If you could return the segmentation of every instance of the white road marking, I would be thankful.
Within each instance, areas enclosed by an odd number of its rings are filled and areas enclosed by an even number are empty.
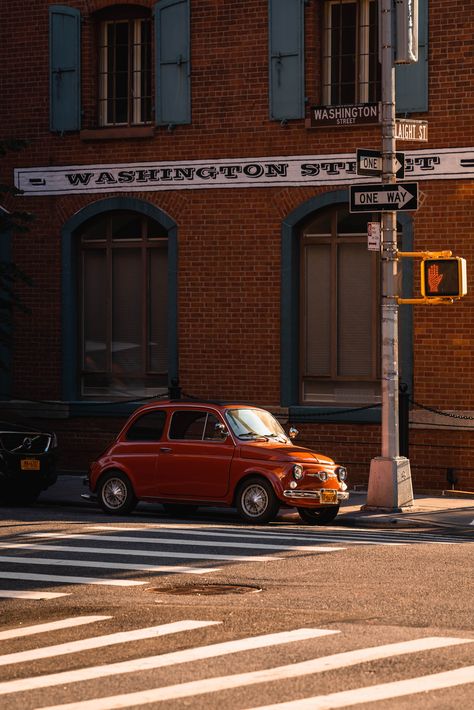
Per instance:
[[[60,538],[90,540],[99,540],[119,542],[129,542],[152,543],[158,545],[194,546],[215,547],[233,547],[256,549],[289,550],[292,551],[306,551],[329,552],[342,548],[331,548],[319,546],[301,546],[264,544],[244,543],[240,541],[233,543],[214,541],[208,541],[178,540],[169,538],[147,537],[137,537],[122,535],[92,535],[80,533],[74,534],[38,533],[26,534],[32,537]],[[250,559],[254,560],[257,558],[253,557]]]
[[[466,542],[466,538],[450,536],[447,541],[445,536],[432,533],[426,534],[418,530],[411,533],[390,530],[382,531],[353,528],[347,530],[322,528],[318,530],[313,528],[312,532],[303,532],[299,529],[297,534],[292,530],[285,532],[283,528],[259,529],[238,528],[227,526],[223,532],[221,527],[213,524],[208,526],[203,525],[199,528],[188,526],[183,528],[156,524],[147,524],[142,526],[127,527],[123,526],[99,525],[90,526],[90,529],[116,530],[125,532],[132,531],[151,531],[166,532],[179,535],[197,535],[227,537],[240,537],[249,538],[256,537],[260,540],[266,539],[289,539],[310,541],[314,542],[323,541],[356,544],[368,544],[401,545],[425,543],[430,544],[445,544],[450,545],[459,542]],[[231,529],[235,532],[227,532]]]
[[[282,632],[247,638],[177,651],[164,654],[98,666],[88,667],[53,674],[2,682],[0,682],[0,695],[90,680],[109,676],[155,669],[206,659],[214,658],[229,654],[301,641],[341,633],[336,630],[314,629],[297,629],[295,630]]]
[[[273,556],[269,557],[265,556],[216,555],[203,553],[185,553],[123,548],[92,548],[73,545],[64,545],[32,543],[25,542],[18,545],[20,547],[24,547],[28,549],[34,549],[50,551],[83,552],[91,554],[130,556],[135,556],[159,558],[175,558],[207,560],[244,562],[249,561],[266,562],[281,559],[281,557]],[[16,547],[17,546],[6,543],[4,549]],[[55,537],[62,539],[69,536],[59,536],[59,535]],[[135,542],[141,542],[137,538]],[[169,569],[174,569],[171,565]]]
[[[319,696],[258,707],[251,710],[325,710],[390,699],[462,685],[474,683],[474,666],[470,666],[430,675],[422,676],[410,679],[343,691],[323,696]]]
[[[69,628],[104,620],[111,619],[111,616],[100,616],[97,615],[93,616],[71,617],[52,622],[44,623],[26,627],[18,627],[0,632],[0,640],[23,637],[57,630],[65,628]]]
[[[196,568],[180,566],[162,565],[152,566],[129,563],[117,563],[101,561],[93,561],[69,559],[20,557],[12,556],[0,556],[0,562],[17,564],[48,565],[56,566],[96,568],[107,569],[139,571],[166,573],[185,573],[200,574],[219,571],[219,568]],[[23,547],[21,544],[15,547]]]
[[[20,590],[0,590],[0,598],[15,598],[37,600],[46,600],[71,595],[68,593],[61,593],[39,592]]]
[[[283,680],[355,665],[364,662],[432,649],[472,642],[474,639],[430,637],[416,640],[357,650],[279,667],[226,676],[206,678],[201,680],[108,697],[104,697],[43,708],[42,710],[108,710],[145,705],[154,702],[173,700],[208,693],[216,692],[249,685]]]
[[[236,538],[251,538],[249,531],[235,532],[216,532],[211,528],[207,530],[197,530],[192,528],[185,530],[160,530],[159,526],[135,527],[127,527],[96,525],[89,528],[95,530],[103,530],[125,532],[139,532],[156,530],[159,532],[168,532],[175,535],[187,535],[188,537],[195,536]],[[407,542],[381,542],[378,540],[367,540],[353,539],[349,537],[343,537],[319,535],[308,536],[291,534],[273,533],[266,533],[266,537],[272,539],[287,539],[313,542],[311,541],[340,542],[353,544],[392,545],[405,545]],[[259,531],[255,531],[254,536],[258,539],[264,539]],[[215,543],[208,541],[209,546]],[[260,544],[257,547],[266,547]],[[300,549],[292,546],[291,549]],[[179,544],[179,540],[176,540],[176,544]]]
[[[41,648],[7,654],[0,656],[0,666],[31,661],[79,652],[85,650],[96,649],[112,645],[152,638],[156,638],[165,635],[183,632],[218,624],[223,622],[209,621],[182,620],[157,626],[121,632],[78,640]]]
[[[53,583],[100,585],[125,587],[142,585],[146,583],[145,581],[123,580],[115,580],[90,577],[67,576],[42,574],[0,571],[0,579],[10,579],[30,581],[40,581]]]

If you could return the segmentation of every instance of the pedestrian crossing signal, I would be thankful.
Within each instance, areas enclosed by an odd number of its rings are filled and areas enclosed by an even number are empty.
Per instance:
[[[466,259],[458,257],[451,257],[449,258],[424,258],[421,262],[421,293],[424,298],[429,299],[459,299],[467,294],[467,282]]]

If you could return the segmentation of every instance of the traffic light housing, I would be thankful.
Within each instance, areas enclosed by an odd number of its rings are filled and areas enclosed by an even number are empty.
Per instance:
[[[451,257],[447,258],[423,258],[421,262],[421,294],[426,300],[443,299],[449,300],[461,298],[467,294],[467,282],[466,259],[459,257]]]

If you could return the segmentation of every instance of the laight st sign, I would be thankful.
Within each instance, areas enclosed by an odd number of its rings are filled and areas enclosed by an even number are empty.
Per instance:
[[[428,141],[428,122],[426,121],[406,119],[398,119],[397,117],[395,124],[395,140],[424,142]]]
[[[392,183],[394,184],[358,185],[350,185],[350,212],[410,211],[418,209],[418,183]]]

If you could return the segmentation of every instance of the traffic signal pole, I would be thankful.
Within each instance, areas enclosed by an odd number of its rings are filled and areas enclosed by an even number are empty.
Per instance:
[[[398,311],[397,274],[398,269],[397,248],[397,212],[385,210],[382,214],[382,291],[381,314],[381,371],[382,393],[382,437],[381,456],[371,460],[366,508],[395,512],[413,506],[413,493],[409,458],[399,456],[399,422]],[[379,31],[381,42],[382,124],[382,183],[396,183],[395,156],[396,150],[395,127],[395,81],[393,23],[393,0],[380,0],[381,7]]]

